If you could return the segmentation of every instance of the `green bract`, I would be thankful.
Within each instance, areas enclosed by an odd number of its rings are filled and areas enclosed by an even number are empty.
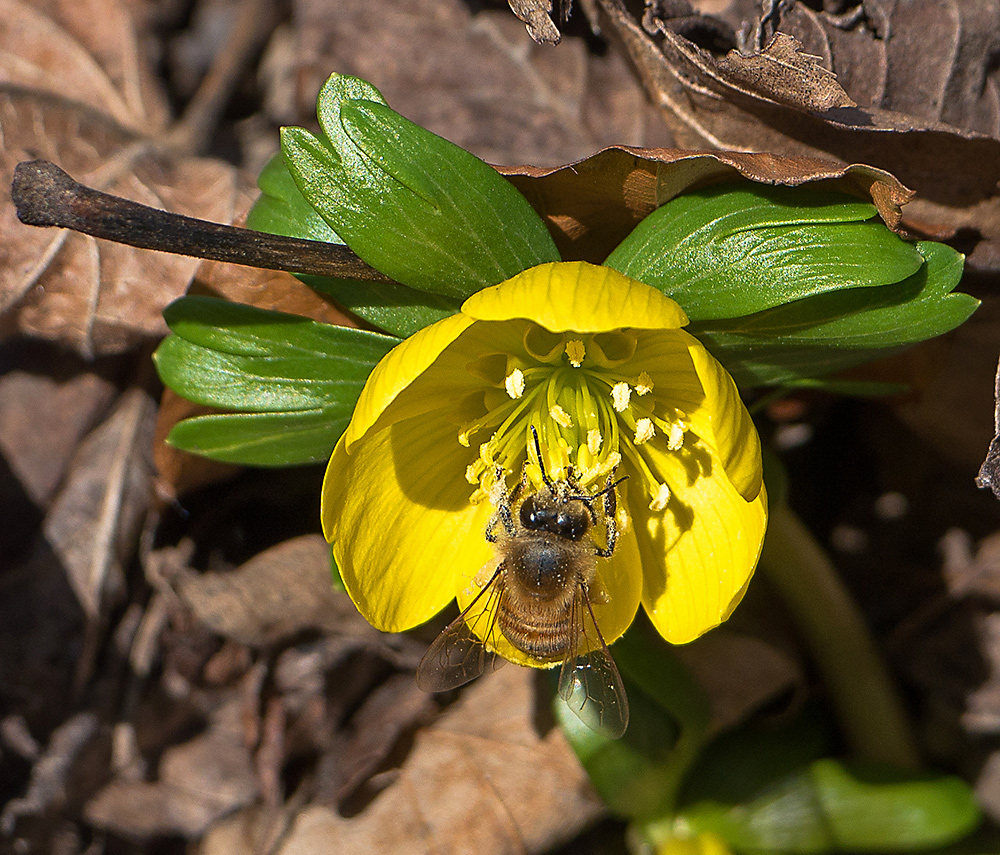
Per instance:
[[[179,423],[167,438],[174,446],[218,460],[256,465],[290,465],[324,460],[345,428],[364,383],[376,363],[400,340],[393,337],[349,328],[317,323],[298,316],[258,309],[208,297],[183,297],[167,307],[163,315],[174,334],[163,342],[154,356],[163,383],[190,401],[208,406],[246,412],[202,416]]]

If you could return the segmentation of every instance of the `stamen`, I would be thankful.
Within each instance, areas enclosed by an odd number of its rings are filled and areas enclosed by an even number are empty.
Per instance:
[[[635,436],[634,441],[636,445],[640,445],[646,442],[654,436],[655,432],[652,420],[648,418],[642,418],[636,421]]]
[[[667,442],[667,446],[670,451],[677,451],[683,446],[685,429],[683,424],[679,422],[675,422],[670,425],[670,430]]]
[[[505,379],[505,388],[510,398],[515,399],[519,398],[524,394],[525,384],[523,372],[516,367]]]
[[[467,482],[473,485],[477,485],[479,483],[481,474],[484,470],[484,466],[481,460],[477,459],[475,462],[467,466],[465,475]]]
[[[585,356],[585,347],[583,342],[579,340],[570,340],[566,342],[566,354],[573,368],[580,368]]]
[[[671,496],[671,492],[669,488],[666,484],[660,483],[658,486],[657,493],[649,504],[650,511],[658,512],[664,510],[669,502]]]
[[[614,409],[618,412],[622,412],[628,407],[631,394],[631,390],[626,382],[619,382],[613,386],[611,391]]]
[[[603,438],[599,430],[595,429],[590,429],[587,434],[587,445],[588,449],[592,455],[596,456],[600,450],[603,440]]]
[[[573,422],[571,416],[559,405],[557,404],[550,407],[549,412],[550,417],[559,425],[564,428],[568,429],[573,427]]]
[[[652,391],[653,387],[653,382],[651,377],[647,372],[643,371],[640,374],[634,388],[638,395],[643,396]]]

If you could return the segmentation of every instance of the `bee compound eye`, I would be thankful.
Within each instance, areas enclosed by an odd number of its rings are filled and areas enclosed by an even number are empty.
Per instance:
[[[532,529],[537,529],[539,526],[538,511],[534,496],[528,496],[521,505],[519,513],[521,523],[525,528]]]
[[[586,517],[583,513],[575,512],[568,510],[564,510],[559,513],[556,521],[556,525],[559,535],[567,539],[576,541],[581,539],[587,533],[588,527],[588,521]]]

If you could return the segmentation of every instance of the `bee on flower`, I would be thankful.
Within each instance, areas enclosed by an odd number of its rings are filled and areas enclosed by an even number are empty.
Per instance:
[[[759,556],[767,518],[759,439],[732,379],[696,339],[681,329],[688,321],[680,306],[659,291],[607,267],[578,262],[541,264],[466,299],[460,312],[414,334],[389,353],[372,372],[347,429],[333,452],[323,485],[322,522],[348,592],[366,619],[384,631],[401,631],[425,622],[456,598],[465,622],[497,655],[522,665],[552,668],[566,657],[542,657],[478,618],[492,598],[479,596],[502,561],[486,533],[496,529],[499,499],[517,482],[525,498],[567,481],[587,508],[587,537],[602,528],[605,544],[596,543],[593,579],[586,579],[589,612],[597,631],[584,634],[580,657],[615,641],[631,624],[640,602],[661,635],[672,643],[687,643],[726,619],[742,596]],[[599,518],[611,474],[617,479],[611,521]],[[607,536],[613,530],[616,544],[607,550]]]

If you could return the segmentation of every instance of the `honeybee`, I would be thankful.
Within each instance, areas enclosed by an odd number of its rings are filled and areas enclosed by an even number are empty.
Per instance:
[[[526,477],[510,492],[498,490],[497,507],[484,535],[495,547],[495,558],[481,570],[476,582],[490,572],[488,580],[463,612],[443,630],[425,654],[417,670],[417,685],[430,692],[456,688],[504,662],[495,652],[498,632],[516,649],[542,663],[561,663],[557,692],[573,712],[591,728],[613,738],[621,737],[628,725],[629,711],[624,685],[594,617],[592,602],[606,596],[597,581],[597,560],[613,555],[617,539],[616,515],[616,485],[611,473],[603,490],[594,493],[584,492],[570,468],[565,479],[554,480],[545,472],[537,432],[531,428],[544,487],[519,499],[527,482]],[[606,529],[606,547],[598,547],[593,538],[593,529],[600,521]],[[486,598],[485,608],[474,611],[481,598]]]

